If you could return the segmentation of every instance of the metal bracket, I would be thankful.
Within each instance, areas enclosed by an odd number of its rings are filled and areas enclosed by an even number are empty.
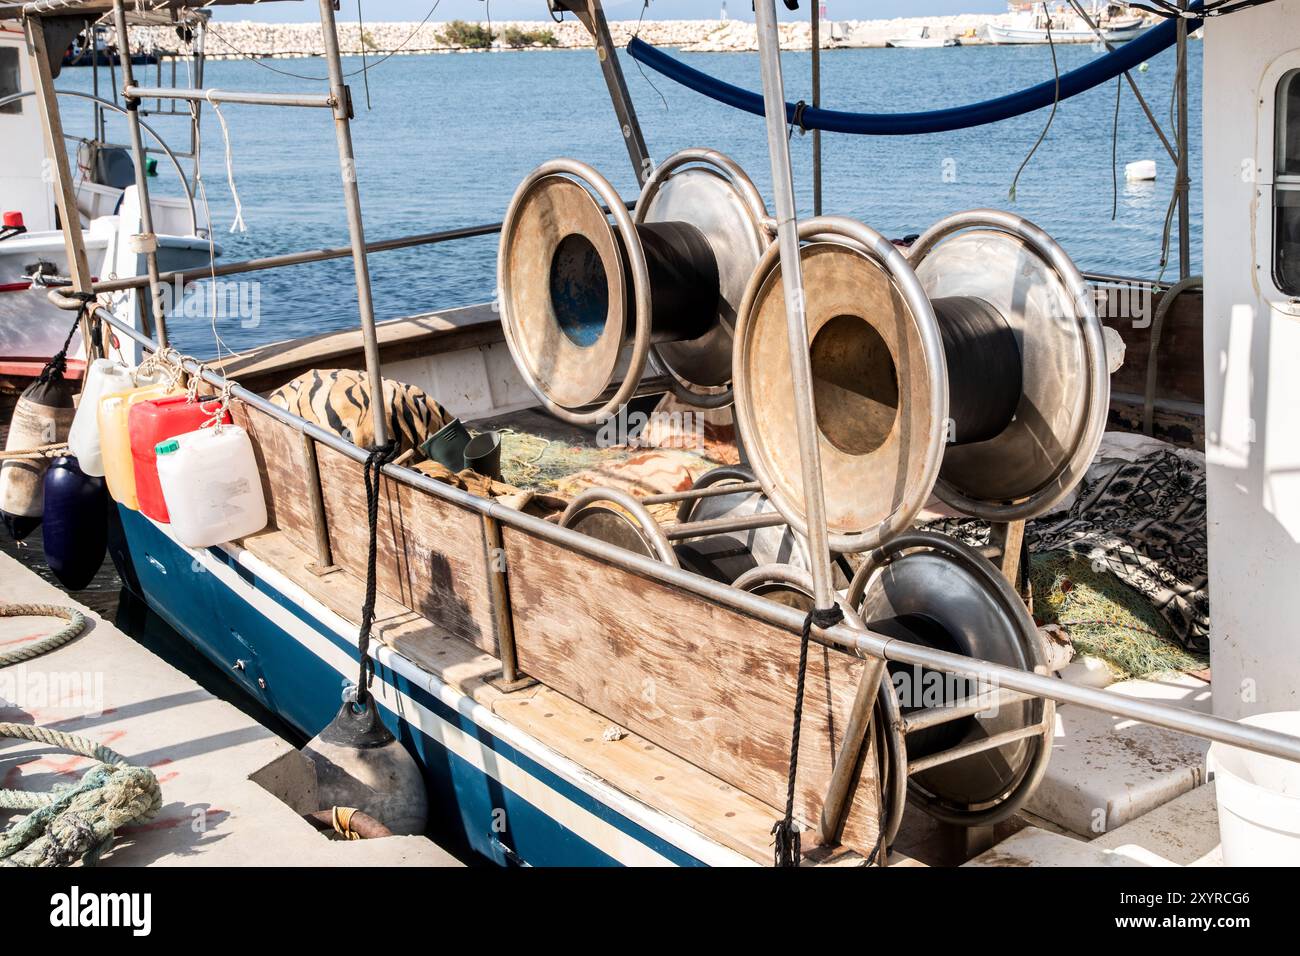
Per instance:
[[[653,164],[630,96],[603,8],[601,0],[549,0],[551,11],[572,13],[591,34],[606,83],[638,184],[644,184],[653,170]]]
[[[541,682],[525,674],[520,674],[513,680],[506,680],[503,672],[486,680],[486,684],[504,693],[511,693],[537,685]]]

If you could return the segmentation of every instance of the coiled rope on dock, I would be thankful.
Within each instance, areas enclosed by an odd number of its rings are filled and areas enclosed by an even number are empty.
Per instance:
[[[0,833],[0,866],[15,867],[64,866],[79,862],[92,866],[111,845],[116,830],[128,824],[143,822],[155,816],[161,807],[161,791],[155,776],[149,768],[130,766],[122,755],[88,738],[31,725],[0,722],[0,737],[25,740],[55,746],[99,761],[75,785],[56,788],[52,793],[0,789],[0,809],[32,811]]]
[[[59,786],[48,792],[0,789],[0,810],[24,811],[27,815],[0,831],[0,867],[64,866],[79,861],[92,866],[111,844],[117,828],[152,818],[161,807],[161,791],[155,775],[147,768],[131,766],[119,753],[91,739],[48,728],[18,723],[0,723],[0,737],[50,745],[97,761],[76,784]],[[87,617],[74,607],[39,604],[0,604],[0,617],[56,617],[69,622],[57,632],[0,655],[0,667],[31,660],[75,638],[84,631]]]
[[[56,648],[78,636],[85,628],[86,618],[78,609],[63,606],[39,604],[2,604],[0,608],[0,617],[54,617],[66,620],[68,624],[57,632],[9,651],[0,652],[0,667],[31,660]]]

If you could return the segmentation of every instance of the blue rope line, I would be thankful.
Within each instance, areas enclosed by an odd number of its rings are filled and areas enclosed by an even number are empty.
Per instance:
[[[946,132],[989,124],[1051,106],[1056,99],[1056,80],[1050,80],[1018,92],[964,106],[921,112],[897,113],[858,113],[806,106],[798,116],[803,128],[862,135],[907,135]],[[1100,85],[1133,68],[1176,43],[1176,22],[1170,19],[1107,54],[1060,77],[1060,100],[1067,99]],[[626,50],[635,60],[688,88],[724,104],[760,116],[765,114],[762,95],[733,85],[687,65],[638,38],[631,39]],[[786,102],[787,123],[795,123],[797,105]],[[1203,20],[1188,21],[1189,33],[1200,27]],[[1191,8],[1196,10],[1203,4],[1198,0]]]

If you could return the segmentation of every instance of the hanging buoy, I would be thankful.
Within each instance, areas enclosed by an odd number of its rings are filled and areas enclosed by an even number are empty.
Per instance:
[[[75,410],[73,397],[59,369],[59,374],[43,375],[25,389],[18,400],[13,413],[6,445],[7,452],[29,449],[66,440]],[[43,511],[43,487],[48,458],[5,459],[0,465],[0,513],[6,527],[15,540],[21,541],[40,524]]]
[[[85,589],[102,565],[107,551],[107,517],[108,495],[104,479],[84,474],[73,456],[61,456],[52,460],[44,477],[44,520],[42,530],[45,556],[51,571],[64,587],[73,591]]]
[[[362,705],[348,699],[331,722],[302,751],[316,766],[320,807],[344,806],[356,808],[376,819],[397,835],[423,834],[427,822],[428,796],[422,775],[414,759],[381,722],[375,702]]]

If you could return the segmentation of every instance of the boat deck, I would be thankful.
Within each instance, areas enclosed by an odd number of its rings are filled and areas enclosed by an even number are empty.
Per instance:
[[[199,866],[242,865],[350,866],[363,865],[458,866],[457,860],[427,838],[414,836],[350,842],[329,840],[298,814],[305,809],[284,801],[301,801],[307,791],[305,762],[292,745],[231,704],[217,698],[118,629],[6,555],[0,554],[0,592],[6,602],[43,603],[77,607],[87,618],[87,629],[73,641],[35,660],[0,669],[0,721],[29,723],[89,737],[154,770],[162,787],[163,808],[153,821],[122,829],[100,866]],[[0,787],[43,791],[78,780],[92,761],[48,746],[4,739],[0,744]],[[0,618],[0,647],[10,649],[62,626],[49,618]],[[0,825],[9,822],[0,810]]]

